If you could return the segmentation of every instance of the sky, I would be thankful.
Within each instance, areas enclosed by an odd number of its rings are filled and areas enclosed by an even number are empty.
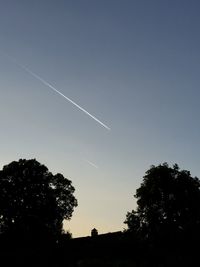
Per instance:
[[[99,233],[104,233],[122,230],[127,226],[123,223],[127,212],[136,208],[135,191],[140,186],[143,176],[150,167],[167,161],[170,165],[177,163],[181,169],[188,169],[193,176],[200,177],[199,151],[200,111],[200,31],[200,2],[196,0],[67,0],[0,0],[0,120],[1,124],[0,139],[0,168],[14,160],[36,158],[40,163],[45,164],[52,173],[61,173],[72,182],[78,203],[71,220],[64,222],[64,228],[72,233],[73,237],[90,235],[91,229],[95,227]]]

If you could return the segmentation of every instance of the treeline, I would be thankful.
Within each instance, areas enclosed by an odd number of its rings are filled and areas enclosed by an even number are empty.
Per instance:
[[[171,167],[166,163],[156,166],[152,166],[146,173],[135,195],[137,202],[137,208],[127,213],[125,221],[128,230],[101,235],[94,229],[92,236],[83,238],[73,239],[70,235],[63,232],[62,223],[64,219],[70,219],[74,209],[77,205],[77,201],[74,195],[74,188],[70,180],[66,179],[62,174],[53,175],[47,168],[34,159],[30,160],[21,159],[17,162],[15,161],[3,167],[0,173],[0,254],[2,266],[54,266],[127,266],[144,267],[193,266],[198,259],[198,255],[200,240],[200,180],[196,177],[192,177],[188,170],[180,170],[177,164]]]

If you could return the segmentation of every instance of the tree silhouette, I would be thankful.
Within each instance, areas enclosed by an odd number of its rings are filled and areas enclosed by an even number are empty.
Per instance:
[[[14,161],[4,167],[0,172],[0,233],[12,233],[17,232],[21,235],[34,237],[36,235],[38,236],[45,233],[56,236],[62,232],[62,223],[64,219],[70,219],[74,209],[77,205],[77,201],[73,194],[75,189],[72,185],[70,180],[66,179],[62,174],[58,174],[54,175],[48,171],[47,167],[41,164],[34,159],[29,160],[21,159],[18,161]]]
[[[134,233],[139,236],[142,240],[150,242],[151,245],[160,249],[161,247],[177,249],[184,250],[183,245],[189,249],[189,246],[194,248],[196,244],[200,241],[200,182],[197,177],[191,177],[190,172],[186,170],[180,170],[176,163],[171,169],[166,162],[163,165],[153,166],[146,172],[140,187],[136,191],[137,209],[127,213],[125,224],[126,223],[128,227],[128,231]]]

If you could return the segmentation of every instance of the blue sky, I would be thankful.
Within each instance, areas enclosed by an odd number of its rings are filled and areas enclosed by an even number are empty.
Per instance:
[[[178,163],[181,168],[190,170],[193,176],[200,176],[199,152],[200,148],[199,136],[200,60],[200,30],[200,2],[195,0],[150,0],[85,0],[67,1],[43,0],[27,1],[23,0],[13,1],[1,1],[0,16],[0,119],[1,123],[0,140],[1,153],[0,158],[1,166],[20,158],[35,158],[49,168],[54,173],[59,172],[71,180],[76,189],[76,194],[79,204],[70,222],[64,222],[65,229],[69,229],[74,236],[89,235],[92,228],[97,228],[100,233],[122,230],[125,226],[123,222],[127,212],[135,207],[134,193],[139,186],[146,170],[153,164],[158,164],[166,161],[171,164]],[[111,128],[109,131],[23,69],[20,64],[24,65]],[[89,162],[98,166],[94,167]]]

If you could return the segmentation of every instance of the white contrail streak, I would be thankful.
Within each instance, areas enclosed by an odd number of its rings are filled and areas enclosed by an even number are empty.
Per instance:
[[[20,65],[23,69],[45,85],[50,88],[57,93],[63,97],[68,101],[78,108],[79,109],[89,116],[97,122],[102,126],[108,130],[111,130],[111,128],[106,125],[90,113],[79,105],[69,98],[63,94],[53,86],[49,83],[43,79],[38,75],[26,67],[20,64]]]
[[[98,166],[90,161],[85,159],[84,161],[85,161],[92,166],[98,169]]]
[[[93,119],[98,123],[105,128],[110,131],[112,129],[109,127],[101,121],[86,110],[69,98],[63,94],[53,86],[38,75],[25,66],[17,62],[17,60],[11,57],[5,53],[2,53],[5,55],[10,59],[13,61],[24,70],[35,78],[40,81],[45,85],[61,96],[63,97],[68,101],[86,114]]]

